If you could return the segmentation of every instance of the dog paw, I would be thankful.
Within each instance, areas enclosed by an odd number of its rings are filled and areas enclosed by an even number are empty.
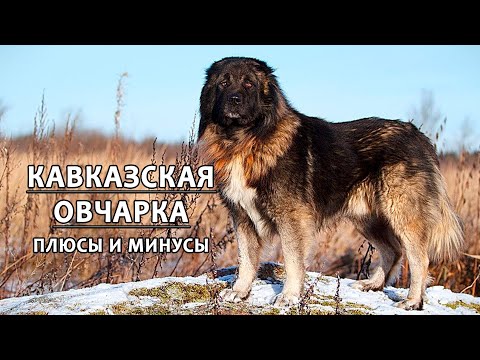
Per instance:
[[[423,310],[423,300],[419,300],[407,299],[399,302],[394,305],[395,307],[400,308],[406,310]]]
[[[238,291],[231,289],[225,289],[220,292],[219,296],[222,300],[227,302],[238,303],[248,297],[249,293],[248,291]]]
[[[385,285],[381,284],[377,284],[368,280],[359,280],[354,282],[351,286],[354,289],[360,290],[366,292],[370,290],[374,291],[378,291],[383,289]]]
[[[287,307],[298,304],[300,300],[299,296],[297,296],[290,294],[286,294],[280,293],[282,294],[277,295],[274,300],[273,305],[279,307]]]

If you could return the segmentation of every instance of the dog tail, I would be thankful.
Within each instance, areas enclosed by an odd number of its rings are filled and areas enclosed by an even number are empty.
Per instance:
[[[435,175],[436,179],[438,195],[438,201],[434,211],[435,215],[432,220],[434,220],[433,226],[431,230],[428,248],[428,254],[431,261],[435,263],[444,261],[446,262],[455,261],[458,257],[464,246],[464,229],[462,221],[455,212],[447,194],[446,189],[445,181],[438,168]]]

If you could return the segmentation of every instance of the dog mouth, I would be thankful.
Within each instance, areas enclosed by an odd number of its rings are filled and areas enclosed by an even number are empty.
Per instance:
[[[220,124],[221,124],[225,127],[238,128],[247,126],[250,122],[250,118],[246,115],[241,113],[234,110],[225,110],[221,119],[219,119]]]
[[[226,118],[231,119],[240,119],[241,117],[241,115],[239,113],[235,112],[226,112],[225,115]]]

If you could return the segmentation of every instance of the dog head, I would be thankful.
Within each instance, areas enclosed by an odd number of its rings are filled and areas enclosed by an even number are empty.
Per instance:
[[[278,104],[281,93],[272,69],[263,61],[251,58],[237,57],[229,57],[213,63],[206,73],[206,81],[203,87],[200,100],[200,114],[199,139],[210,122],[216,124],[224,134],[232,134],[239,130],[258,129],[263,129],[273,121],[272,112],[279,108]]]

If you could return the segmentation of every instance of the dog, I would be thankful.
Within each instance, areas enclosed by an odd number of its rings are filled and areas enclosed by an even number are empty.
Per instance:
[[[285,261],[286,278],[282,292],[273,300],[276,306],[290,306],[299,302],[303,290],[308,252],[316,233],[333,221],[342,217],[351,221],[362,235],[379,251],[380,265],[369,279],[357,281],[351,286],[365,291],[382,289],[396,279],[404,253],[409,261],[411,280],[407,298],[395,304],[400,308],[422,310],[430,262],[451,261],[457,257],[464,243],[463,224],[453,209],[447,194],[435,149],[429,139],[412,123],[371,117],[348,122],[334,123],[300,113],[289,104],[271,68],[263,61],[253,58],[229,57],[213,63],[206,73],[206,80],[201,92],[198,137],[201,148],[210,163],[214,163],[219,193],[233,220],[239,247],[239,274],[233,288],[224,290],[220,296],[226,301],[237,302],[248,297],[257,272],[261,250],[273,237],[279,236]]]

